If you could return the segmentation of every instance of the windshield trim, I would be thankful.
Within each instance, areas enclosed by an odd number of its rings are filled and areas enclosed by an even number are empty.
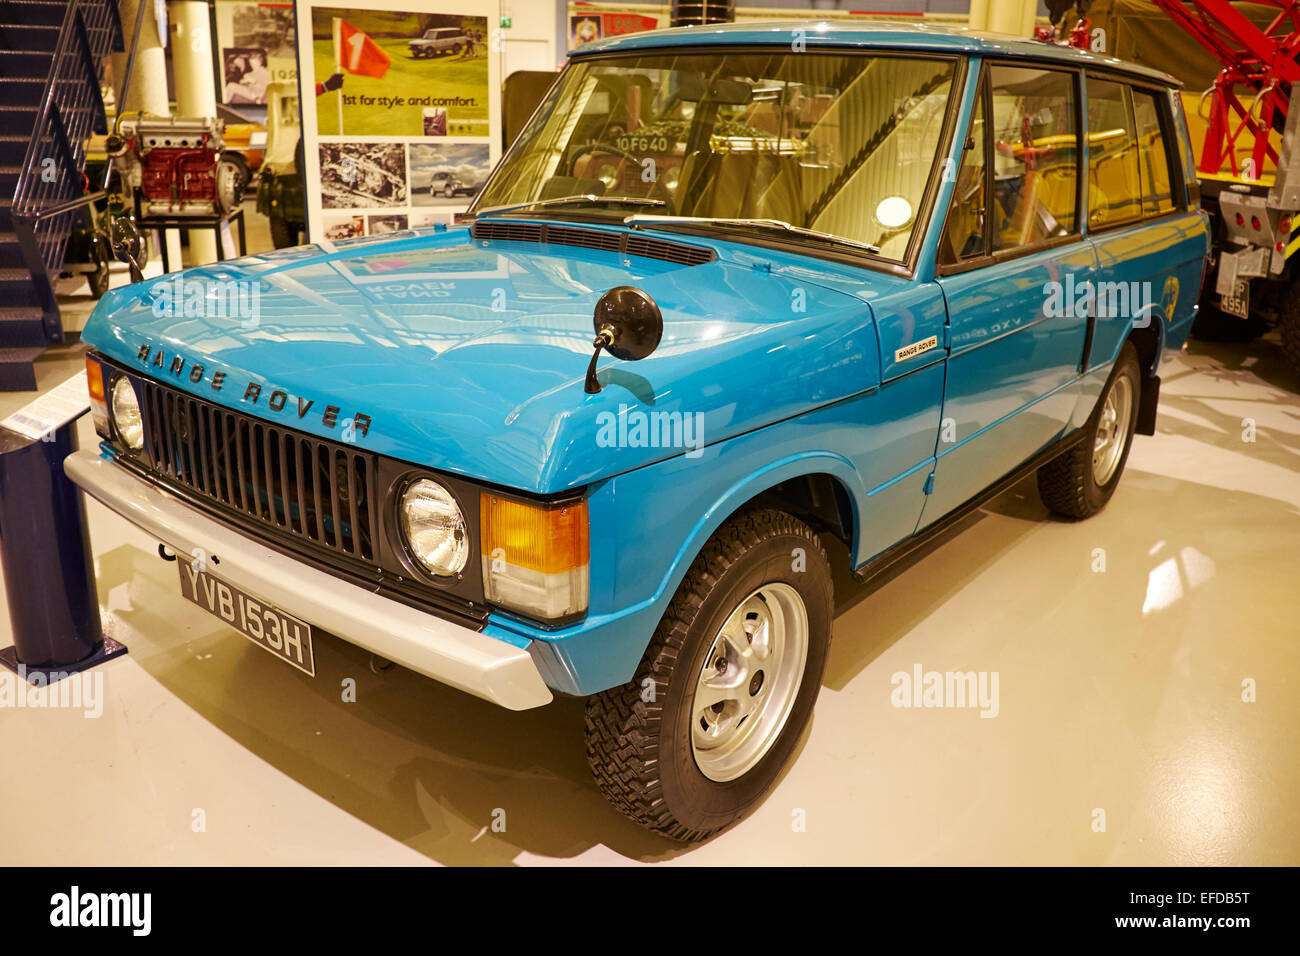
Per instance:
[[[830,242],[798,237],[797,233],[780,233],[776,231],[733,229],[731,234],[744,237],[746,243],[814,256],[823,255],[841,262],[910,278],[914,278],[921,250],[934,228],[933,212],[941,184],[943,159],[949,156],[973,54],[959,51],[948,53],[899,47],[819,47],[797,55],[804,56],[834,55],[950,62],[954,64],[952,83],[934,159],[916,215],[916,223],[903,258],[898,259],[872,255],[866,250],[832,249]],[[503,153],[462,218],[470,222],[477,214],[479,201],[498,174],[521,147],[525,133],[539,117],[543,108],[555,93],[566,72],[579,65],[599,60],[627,60],[656,55],[679,53],[722,56],[749,53],[771,53],[785,48],[779,45],[759,43],[674,46],[604,51],[569,59],[514,141]],[[509,213],[534,217],[540,213],[562,219],[567,218],[556,210],[534,210]],[[684,222],[670,227],[677,231],[695,230],[706,237],[710,233]],[[617,217],[600,217],[611,224],[620,224]],[[712,234],[722,233],[722,227],[711,226]]]

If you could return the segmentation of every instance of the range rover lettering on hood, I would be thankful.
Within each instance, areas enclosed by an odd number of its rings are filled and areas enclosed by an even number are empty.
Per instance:
[[[168,373],[177,378],[187,377],[192,384],[201,384],[206,380],[213,391],[225,392],[230,384],[224,371],[214,371],[209,376],[203,364],[189,362],[181,355],[173,353],[169,356],[163,349],[155,350],[148,344],[141,344],[136,356],[141,365],[156,371]],[[269,391],[265,407],[274,412],[283,412],[287,407],[296,412],[299,419],[305,419],[315,404],[314,400],[296,397],[296,408],[289,405],[289,394],[280,388]],[[240,402],[259,407],[264,389],[261,383],[250,381],[244,387]],[[351,421],[356,433],[363,436],[368,434],[373,419],[368,414],[356,413],[343,422]],[[326,404],[321,415],[322,424],[331,429],[339,424],[341,407]]]

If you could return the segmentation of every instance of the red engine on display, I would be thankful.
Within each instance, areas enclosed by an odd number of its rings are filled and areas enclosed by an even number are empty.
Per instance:
[[[233,171],[221,158],[223,122],[217,119],[142,116],[122,119],[118,132],[110,143],[110,150],[126,182],[138,192],[141,215],[147,217],[221,216],[232,207],[234,200],[228,181]]]

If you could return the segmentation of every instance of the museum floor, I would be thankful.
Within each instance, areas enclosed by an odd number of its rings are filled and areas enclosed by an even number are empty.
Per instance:
[[[288,668],[179,596],[176,567],[158,559],[153,541],[95,503],[88,504],[101,600],[129,654],[103,666],[102,716],[90,720],[79,710],[0,708],[0,861],[13,864],[540,864],[641,862],[839,864],[1300,864],[1300,665],[1297,588],[1300,569],[1300,397],[1272,336],[1246,345],[1193,344],[1166,366],[1158,436],[1137,439],[1121,486],[1106,511],[1086,523],[1049,520],[1030,479],[999,498],[939,547],[911,561],[872,590],[841,579],[832,652],[815,718],[791,770],[755,813],[706,845],[682,848],[641,831],[606,805],[588,776],[582,744],[583,703],[565,699],[535,712],[511,713],[399,669],[373,674],[367,653],[327,637],[318,638],[316,679]],[[915,670],[997,673],[997,715],[985,720],[977,708],[896,708],[892,677]],[[39,367],[43,389],[81,368],[76,347],[53,352]],[[341,701],[341,682],[356,680],[356,703]],[[2,395],[5,415],[31,397]],[[7,614],[0,613],[0,647],[9,643]],[[1252,681],[1256,700],[1243,702],[1243,683]],[[1242,441],[1251,418],[1256,441]],[[82,445],[94,437],[83,418]]]

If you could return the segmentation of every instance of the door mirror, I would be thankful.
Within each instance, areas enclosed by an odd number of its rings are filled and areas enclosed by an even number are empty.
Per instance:
[[[598,393],[602,388],[596,376],[596,363],[602,348],[614,357],[624,361],[638,361],[653,353],[660,343],[663,332],[663,319],[657,304],[647,292],[631,286],[618,286],[606,292],[597,303],[593,316],[593,325],[596,335],[593,344],[594,352],[586,375],[585,390],[588,394]]]
[[[144,244],[142,235],[132,216],[123,214],[114,218],[110,221],[109,236],[110,245],[116,258],[127,263],[130,267],[132,283],[142,281],[143,257]]]

